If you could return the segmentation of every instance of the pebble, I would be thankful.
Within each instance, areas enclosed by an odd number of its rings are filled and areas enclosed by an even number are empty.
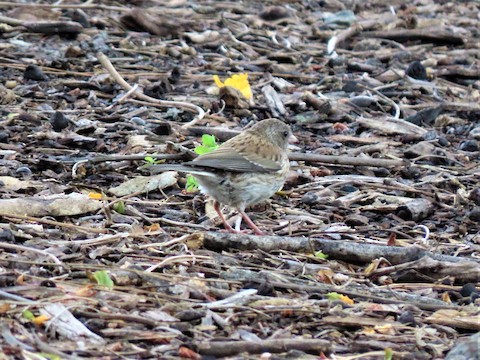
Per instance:
[[[39,66],[35,65],[28,65],[25,70],[23,75],[25,79],[39,81],[47,80],[45,75]]]
[[[62,112],[56,111],[50,119],[50,124],[51,124],[54,131],[59,132],[69,126],[70,121]]]
[[[427,72],[425,67],[423,66],[421,62],[417,61],[413,61],[415,62],[410,63],[406,71],[406,75],[407,75],[415,79],[422,80],[428,80]]]
[[[461,141],[459,148],[460,150],[470,152],[478,151],[479,148],[478,143],[476,140],[467,140],[462,142]]]

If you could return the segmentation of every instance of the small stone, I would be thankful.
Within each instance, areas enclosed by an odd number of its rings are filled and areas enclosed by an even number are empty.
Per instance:
[[[301,199],[301,203],[308,205],[310,205],[315,203],[318,201],[318,197],[316,193],[312,191],[311,192],[307,192]]]
[[[70,121],[62,112],[56,111],[50,119],[50,124],[51,124],[54,131],[59,132],[69,126]]]
[[[290,17],[290,12],[287,8],[279,6],[272,6],[267,8],[258,15],[264,20],[269,21],[273,21],[285,18]]]
[[[449,141],[443,136],[439,136],[437,140],[437,142],[440,146],[444,146],[444,147],[449,145]]]
[[[18,168],[17,168],[15,172],[17,174],[25,176],[29,176],[32,175],[32,171],[26,166],[22,166]]]
[[[480,187],[473,189],[470,193],[468,197],[471,201],[472,200],[475,204],[480,206]]]
[[[136,124],[136,125],[145,126],[146,124],[145,120],[142,119],[142,118],[135,116],[130,119],[130,121]]]
[[[478,146],[478,142],[475,140],[468,140],[461,142],[459,148],[460,150],[470,152],[478,151],[479,147]]]
[[[0,143],[7,143],[9,138],[9,134],[6,132],[2,132],[4,131],[0,132]]]
[[[475,285],[472,283],[467,283],[461,288],[460,293],[463,297],[466,297],[471,296],[472,293],[477,292]]]
[[[397,320],[401,323],[404,324],[409,324],[414,325],[415,323],[415,319],[413,315],[410,311],[405,311],[401,313]]]
[[[25,70],[23,75],[25,79],[31,80],[40,81],[46,80],[46,77],[40,67],[36,65],[28,65]]]
[[[474,209],[470,211],[467,215],[470,220],[476,222],[480,222],[480,207],[475,207]]]
[[[421,62],[417,61],[413,61],[408,67],[405,74],[415,79],[422,80],[428,80],[427,72],[425,67],[423,66]]]

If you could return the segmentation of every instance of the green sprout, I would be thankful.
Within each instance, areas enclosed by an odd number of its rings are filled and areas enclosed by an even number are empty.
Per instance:
[[[113,281],[110,277],[107,271],[103,270],[99,270],[101,271],[96,271],[93,273],[93,277],[99,286],[100,285],[107,287],[108,289],[112,289],[114,287],[114,283]]]
[[[220,146],[216,143],[216,139],[214,135],[204,134],[202,137],[202,144],[196,147],[195,147],[194,151],[199,155],[205,154],[215,150]],[[186,192],[190,193],[198,191],[199,186],[198,181],[191,175],[187,175],[187,181],[185,186]]]
[[[214,151],[220,146],[216,143],[216,139],[214,135],[211,135],[205,134],[203,135],[202,136],[202,145],[195,147],[194,151],[199,155],[205,154]]]
[[[144,159],[144,161],[146,161],[148,165],[154,165],[158,163],[158,160],[155,160],[157,159],[151,156],[145,156]]]

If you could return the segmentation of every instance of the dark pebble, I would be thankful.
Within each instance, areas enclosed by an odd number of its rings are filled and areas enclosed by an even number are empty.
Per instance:
[[[401,323],[404,324],[415,324],[415,319],[413,315],[410,311],[406,311],[401,313],[397,320]]]
[[[328,66],[332,68],[335,67],[344,65],[346,62],[346,58],[344,57],[339,57],[335,58],[331,58],[328,62]]]
[[[36,65],[28,65],[25,70],[23,75],[25,79],[39,81],[45,80],[47,78],[46,77],[40,67]]]
[[[437,140],[438,145],[439,145],[443,147],[447,146],[449,145],[449,141],[443,136],[439,136]]]
[[[316,193],[314,192],[308,192],[300,199],[301,203],[308,205],[310,205],[315,203],[318,201],[318,197]]]
[[[480,206],[480,187],[477,188],[471,191],[469,195],[469,199],[473,201],[475,204]]]
[[[290,17],[290,13],[287,8],[286,8],[279,6],[273,6],[267,8],[258,15],[264,20],[269,21],[273,21],[281,19]]]
[[[468,218],[472,221],[476,222],[480,222],[480,207],[476,207],[468,213]]]
[[[32,175],[32,171],[26,166],[22,166],[18,168],[17,168],[15,172],[17,174],[21,175],[28,176]]]
[[[428,78],[426,68],[418,61],[413,61],[408,67],[405,74],[415,79],[422,80],[427,80]]]
[[[50,122],[54,131],[59,132],[64,129],[68,126],[70,121],[69,120],[62,112],[56,111],[50,119]]]
[[[461,149],[459,150],[470,152],[478,151],[479,147],[478,146],[478,142],[475,140],[467,140],[462,142],[461,141],[459,148]]]
[[[467,283],[461,288],[460,293],[463,297],[468,297],[472,295],[472,293],[474,293],[478,292],[474,284],[472,283]]]
[[[0,143],[7,143],[9,138],[9,134],[6,132],[0,132]]]

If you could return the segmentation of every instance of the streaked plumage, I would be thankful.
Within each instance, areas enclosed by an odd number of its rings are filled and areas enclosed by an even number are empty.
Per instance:
[[[268,119],[259,122],[250,128],[224,143],[217,149],[209,153],[204,154],[189,162],[182,164],[165,164],[152,167],[154,171],[161,171],[174,170],[191,174],[197,178],[201,191],[215,200],[215,208],[228,231],[237,232],[225,220],[221,212],[219,203],[236,208],[250,227],[258,234],[263,234],[251,220],[245,212],[245,208],[263,201],[271,197],[274,193],[282,188],[289,169],[289,162],[287,154],[288,141],[294,139],[294,137],[289,126],[277,119]]]

